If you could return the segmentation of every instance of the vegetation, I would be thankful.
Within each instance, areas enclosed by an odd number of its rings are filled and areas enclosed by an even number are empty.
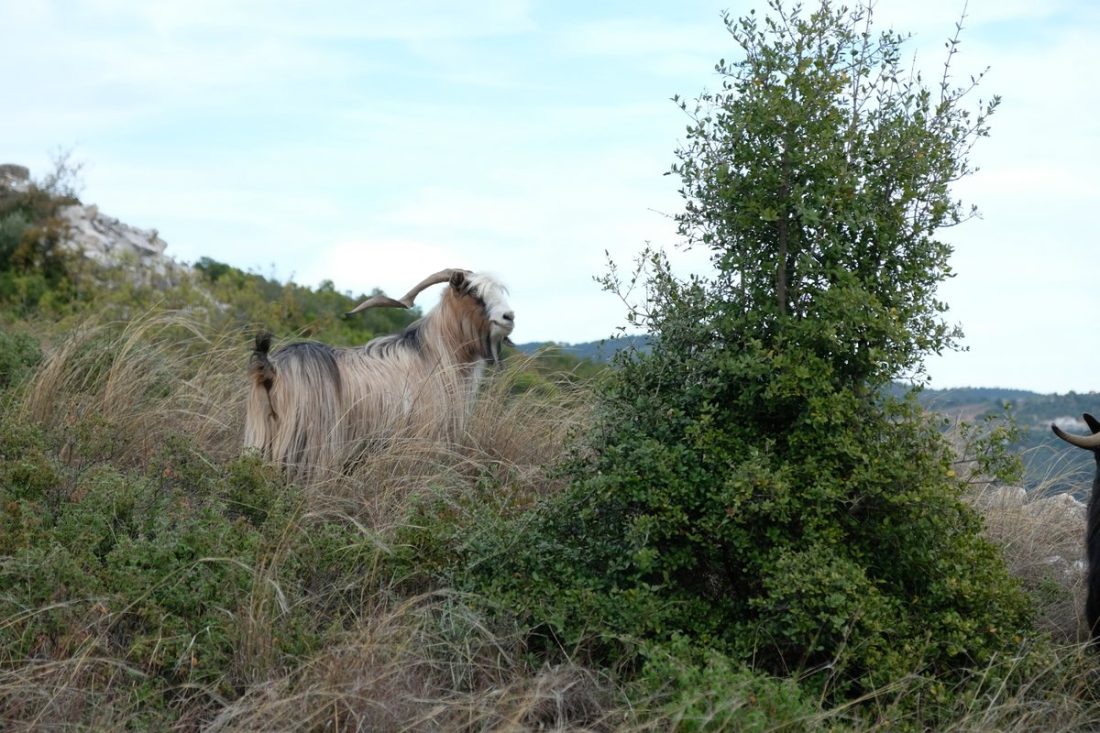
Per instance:
[[[207,725],[306,728],[329,721],[352,727],[390,728],[569,719],[599,714],[610,688],[597,673],[563,667],[545,671],[521,658],[517,630],[480,617],[461,596],[443,591],[414,595],[400,593],[384,567],[407,506],[429,495],[437,500],[535,476],[535,468],[558,452],[578,413],[560,392],[556,402],[540,398],[513,405],[508,373],[492,386],[462,446],[396,446],[341,481],[310,487],[287,484],[274,469],[239,453],[243,400],[241,335],[188,315],[158,311],[125,323],[87,321],[63,338],[16,384],[4,391],[0,422],[0,660],[0,725],[86,726],[96,730],[194,728]],[[434,712],[406,702],[414,696],[443,706]],[[312,705],[280,705],[272,695],[281,700],[313,699]]]
[[[1082,413],[1098,411],[1100,402],[1096,393],[1082,394],[1071,392],[1063,395],[1041,394],[1027,391],[990,388],[963,388],[940,390],[924,390],[917,396],[923,408],[945,415],[952,424],[963,424],[970,421],[1009,419],[1017,428],[1005,436],[1012,451],[1020,455],[1023,463],[1023,482],[1026,489],[1042,494],[1073,493],[1083,502],[1087,501],[1095,464],[1090,455],[1064,450],[1064,443],[1055,437],[1049,427],[1054,421],[1068,419],[1080,420]]]
[[[982,532],[979,516],[962,498],[970,477],[956,470],[952,448],[911,397],[890,397],[892,381],[921,376],[923,356],[952,347],[959,333],[943,321],[935,287],[948,273],[949,248],[936,234],[971,215],[950,193],[950,183],[970,172],[968,155],[997,102],[964,109],[967,92],[943,83],[935,95],[900,70],[900,37],[865,31],[866,12],[823,8],[809,15],[774,4],[771,18],[728,19],[729,30],[744,52],[740,62],[719,65],[723,91],[701,98],[677,166],[687,207],[678,222],[686,242],[710,250],[717,276],[677,281],[658,252],[649,256],[644,277],[651,298],[634,315],[654,335],[651,351],[622,359],[604,384],[591,438],[563,469],[570,485],[532,511],[510,520],[484,516],[449,539],[439,523],[423,520],[425,556],[445,559],[433,577],[490,599],[532,629],[531,645],[552,658],[563,650],[636,679],[764,688],[797,719],[810,699],[890,720],[921,716],[921,726],[946,724],[958,699],[982,699],[990,685],[1013,685],[1042,663],[1029,600]],[[739,711],[715,727],[750,727],[753,711]],[[995,449],[979,458],[982,468],[998,463]],[[907,700],[883,692],[912,685]]]
[[[550,342],[536,342],[517,345],[517,349],[524,353],[535,353],[541,350],[550,349],[555,349],[577,358],[597,363],[607,364],[613,362],[618,352],[625,350],[647,351],[649,347],[649,337],[644,335],[622,336],[609,338],[598,341],[570,344],[557,344]]]
[[[652,332],[647,347],[619,355],[612,370],[577,361],[560,349],[529,358],[515,353],[487,382],[465,434],[454,444],[396,443],[339,477],[300,485],[239,450],[248,341],[257,328],[348,344],[400,327],[416,314],[378,310],[359,320],[340,318],[358,299],[327,284],[312,290],[203,259],[193,275],[152,288],[120,271],[95,270],[51,239],[55,207],[74,198],[60,177],[0,197],[0,450],[0,728],[103,730],[517,730],[1094,730],[1100,723],[1096,656],[1078,643],[1080,513],[1057,501],[1019,495],[997,483],[1016,468],[996,421],[950,433],[909,394],[890,391],[898,377],[920,378],[922,358],[956,339],[935,296],[950,249],[936,233],[968,215],[949,193],[992,106],[966,117],[963,91],[943,87],[936,96],[899,72],[900,37],[866,33],[863,12],[786,10],[776,3],[769,19],[727,19],[744,59],[721,66],[723,90],[701,99],[677,167],[687,204],[679,224],[687,242],[710,249],[718,277],[677,281],[657,252],[645,257],[648,298],[633,317]]]

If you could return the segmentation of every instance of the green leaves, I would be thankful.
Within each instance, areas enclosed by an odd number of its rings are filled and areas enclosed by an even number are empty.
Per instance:
[[[937,231],[974,215],[950,194],[950,184],[971,171],[968,156],[975,139],[988,133],[987,119],[996,102],[971,110],[961,107],[967,89],[942,88],[937,98],[901,65],[904,37],[892,32],[869,33],[868,8],[839,9],[827,4],[811,14],[776,2],[762,26],[758,20],[725,18],[729,31],[742,50],[739,60],[717,66],[726,79],[721,92],[702,96],[674,170],[681,177],[687,206],[677,222],[688,244],[710,248],[722,275],[710,284],[713,312],[768,312],[774,315],[755,322],[763,339],[776,339],[789,324],[772,322],[785,316],[817,322],[847,320],[857,309],[822,314],[816,304],[839,286],[860,291],[876,312],[901,314],[900,328],[876,329],[865,337],[828,346],[830,351],[874,350],[876,359],[832,357],[832,361],[848,363],[843,377],[852,384],[918,374],[921,357],[952,347],[959,333],[938,320],[943,309],[935,299],[935,287],[946,275],[950,246],[935,238]]]
[[[108,696],[135,695],[147,700],[149,714],[171,717],[181,690],[201,689],[226,699],[236,696],[264,658],[272,668],[315,651],[328,626],[354,611],[364,572],[375,565],[378,551],[353,525],[301,515],[301,491],[285,483],[276,469],[251,456],[222,462],[203,453],[184,435],[160,436],[157,450],[142,467],[125,468],[111,450],[93,451],[79,444],[91,438],[71,423],[61,430],[34,427],[11,412],[0,415],[0,614],[5,628],[0,637],[0,657],[11,660],[48,660],[51,664],[74,658],[102,658],[127,669],[125,680],[113,682]],[[97,419],[89,427],[103,445],[126,441],[110,437],[119,427]],[[105,680],[83,681],[82,694],[97,694]]]
[[[912,400],[893,400],[886,389],[894,377],[920,372],[923,355],[949,347],[957,333],[942,322],[935,289],[946,275],[950,247],[932,235],[960,212],[948,186],[967,166],[959,132],[973,125],[951,99],[933,109],[931,96],[898,68],[900,36],[864,33],[863,10],[788,11],[775,1],[773,17],[726,20],[743,60],[718,66],[727,78],[720,92],[702,97],[674,171],[682,178],[686,209],[678,221],[688,243],[710,249],[715,277],[678,280],[661,254],[646,250],[629,284],[644,278],[649,299],[631,318],[652,331],[652,352],[624,357],[602,383],[598,422],[563,470],[570,486],[529,512],[501,522],[483,516],[464,537],[449,536],[432,554],[448,584],[482,595],[531,629],[530,647],[553,659],[562,649],[650,681],[670,679],[669,704],[683,711],[686,726],[756,729],[772,724],[735,705],[720,710],[691,696],[698,691],[753,695],[781,719],[802,713],[802,690],[825,702],[871,699],[883,686],[924,677],[940,691],[967,689],[973,668],[985,675],[1031,631],[1028,604],[993,548],[980,537],[978,516],[960,499],[963,486],[950,470],[951,450]],[[428,547],[446,534],[419,520],[421,539]],[[624,287],[614,269],[603,281],[612,289]]]
[[[943,323],[935,286],[946,276],[950,247],[932,235],[960,213],[948,184],[966,170],[964,136],[975,124],[950,98],[933,109],[931,95],[899,68],[900,36],[864,34],[863,11],[823,9],[809,15],[776,2],[772,18],[726,20],[742,60],[718,66],[727,79],[721,92],[703,96],[674,170],[682,179],[686,207],[678,219],[687,243],[710,249],[716,276],[679,281],[660,254],[644,253],[649,300],[633,317],[654,332],[652,353],[623,359],[604,383],[599,426],[568,468],[571,487],[524,517],[477,534],[458,585],[490,594],[536,629],[549,625],[564,648],[599,649],[608,664],[635,666],[638,650],[688,642],[729,662],[718,676],[739,677],[738,664],[752,665],[757,673],[811,678],[825,699],[849,699],[915,674],[965,680],[965,665],[985,665],[1029,632],[1028,604],[991,547],[980,538],[977,517],[960,499],[961,486],[949,470],[949,448],[912,402],[892,401],[884,390],[896,376],[919,373],[923,355],[949,347],[957,333]],[[604,283],[620,285],[614,271]]]

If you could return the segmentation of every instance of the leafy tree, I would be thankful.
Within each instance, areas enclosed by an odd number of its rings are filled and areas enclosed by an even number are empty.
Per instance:
[[[973,213],[951,197],[950,184],[971,170],[967,158],[997,100],[970,111],[945,70],[937,95],[900,69],[903,38],[892,31],[872,35],[869,10],[786,8],[776,0],[769,18],[725,19],[744,55],[720,65],[722,91],[701,96],[676,167],[687,207],[677,220],[687,244],[710,249],[716,275],[679,281],[660,254],[649,254],[648,303],[633,316],[653,332],[652,352],[624,359],[606,382],[601,423],[571,466],[572,484],[561,496],[509,526],[483,527],[462,542],[454,580],[497,596],[558,644],[581,644],[613,665],[685,640],[777,675],[798,674],[833,698],[861,695],[909,675],[960,676],[1014,649],[1029,630],[1029,607],[994,548],[980,537],[980,519],[960,498],[965,485],[953,473],[951,450],[912,400],[890,397],[891,379],[921,374],[923,356],[952,346],[959,333],[944,322],[935,287],[948,275],[949,246],[936,233]],[[937,681],[924,703],[949,693]]]
[[[686,144],[673,171],[681,176],[687,205],[677,222],[688,244],[709,248],[718,274],[708,293],[711,307],[768,344],[807,348],[827,359],[843,386],[874,385],[921,368],[922,356],[951,346],[960,332],[941,321],[945,305],[936,298],[936,285],[950,275],[949,245],[935,237],[942,228],[960,223],[975,212],[951,197],[950,184],[972,172],[968,157],[975,140],[988,134],[987,119],[999,103],[997,97],[971,111],[961,104],[979,80],[959,89],[950,85],[950,61],[959,41],[955,34],[937,93],[928,90],[919,74],[907,76],[900,65],[904,38],[893,31],[872,35],[869,9],[835,10],[829,2],[805,18],[799,7],[789,11],[774,2],[775,17],[726,19],[730,33],[746,54],[741,61],[717,65],[723,81],[720,93],[704,94],[694,108]]]

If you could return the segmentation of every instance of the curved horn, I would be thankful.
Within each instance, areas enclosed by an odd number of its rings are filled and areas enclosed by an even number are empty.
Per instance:
[[[375,295],[362,302],[346,314],[347,317],[366,309],[374,307],[382,307],[411,308],[417,295],[423,290],[432,285],[449,281],[455,272],[467,272],[453,268],[440,271],[426,278],[415,286],[398,301],[384,295]]]
[[[1089,436],[1080,436],[1066,433],[1056,425],[1051,425],[1053,431],[1058,437],[1067,442],[1078,447],[1092,450],[1096,450],[1100,449],[1100,432]]]
[[[1100,421],[1088,413],[1083,413],[1083,419],[1088,426],[1092,433],[1100,433]]]

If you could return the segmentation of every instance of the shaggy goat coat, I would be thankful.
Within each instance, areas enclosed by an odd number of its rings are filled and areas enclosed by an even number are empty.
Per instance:
[[[453,440],[461,430],[475,396],[485,365],[498,361],[501,342],[511,330],[513,315],[505,300],[503,286],[486,276],[456,271],[436,308],[399,333],[377,338],[360,347],[338,348],[315,342],[293,343],[271,354],[271,335],[258,335],[249,367],[251,383],[245,423],[245,447],[257,449],[265,458],[282,464],[294,475],[309,477],[341,470],[365,450],[375,449],[395,440]]]

